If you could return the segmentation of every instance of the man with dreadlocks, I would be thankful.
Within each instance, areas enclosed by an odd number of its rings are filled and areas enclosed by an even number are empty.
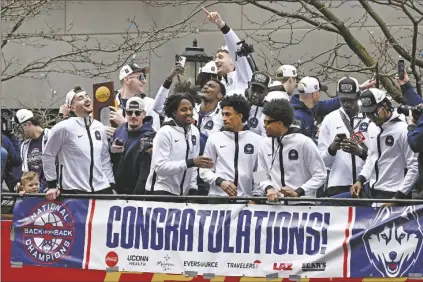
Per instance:
[[[164,105],[164,111],[166,116],[171,118],[164,123],[155,136],[153,143],[152,160],[151,167],[146,186],[146,190],[151,194],[158,195],[167,195],[171,196],[197,194],[197,170],[193,167],[208,168],[213,166],[212,159],[203,156],[199,156],[200,150],[200,141],[199,130],[193,124],[193,110],[195,102],[191,96],[180,94],[169,96]]]

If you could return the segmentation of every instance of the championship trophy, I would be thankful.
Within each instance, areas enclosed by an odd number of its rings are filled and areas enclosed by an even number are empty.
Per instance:
[[[117,104],[115,100],[114,84],[111,80],[110,82],[101,83],[97,84],[93,84],[94,101],[93,106],[93,118],[99,121],[106,126],[118,127],[114,123],[110,123],[109,118],[110,111],[113,109],[117,109]]]

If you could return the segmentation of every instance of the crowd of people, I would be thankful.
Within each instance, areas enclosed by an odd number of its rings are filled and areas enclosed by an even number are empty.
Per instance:
[[[406,76],[398,81],[407,107],[394,108],[390,94],[376,87],[373,79],[360,84],[355,78],[346,76],[339,79],[336,98],[320,101],[320,92],[327,89],[315,75],[299,78],[296,67],[283,64],[274,75],[252,69],[248,56],[237,56],[239,38],[216,12],[207,13],[208,19],[222,31],[226,45],[216,51],[215,59],[204,66],[198,74],[196,86],[179,83],[170,91],[174,78],[183,73],[183,64],[175,65],[153,99],[143,93],[149,70],[134,63],[126,65],[120,71],[119,78],[121,86],[116,95],[117,108],[110,112],[109,120],[114,126],[105,125],[92,117],[93,105],[89,93],[79,86],[70,90],[61,109],[61,120],[50,129],[43,127],[32,111],[24,108],[16,112],[15,122],[26,138],[21,143],[14,134],[2,135],[2,172],[9,190],[18,190],[21,195],[40,191],[46,194],[47,199],[54,200],[62,193],[162,195],[161,201],[178,201],[174,196],[194,195],[230,197],[239,196],[247,197],[266,196],[269,201],[278,201],[285,197],[317,197],[390,199],[423,198],[420,179],[423,160],[419,153],[423,151],[423,123],[418,106],[423,100],[416,92]],[[223,202],[217,197],[202,201],[210,204]],[[309,201],[295,201],[288,204],[303,205],[316,204]]]

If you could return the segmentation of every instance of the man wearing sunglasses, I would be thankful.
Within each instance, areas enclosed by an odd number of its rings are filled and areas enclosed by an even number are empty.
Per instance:
[[[120,194],[145,194],[145,184],[150,170],[151,158],[151,146],[148,146],[153,140],[155,133],[150,123],[142,123],[146,115],[144,101],[139,97],[132,97],[127,101],[125,109],[126,113],[126,122],[117,128],[111,140],[110,153],[111,151],[111,159],[113,166],[113,170],[116,182],[116,191]]]
[[[153,128],[157,131],[160,127],[160,120],[159,115],[155,112],[153,110],[154,99],[146,96],[144,92],[147,81],[147,75],[149,72],[149,67],[141,67],[134,63],[126,65],[120,70],[119,77],[121,87],[115,97],[118,108],[117,111],[110,111],[110,120],[117,124],[119,126],[124,123],[126,114],[125,110],[128,99],[136,96],[142,99],[146,108],[146,116],[149,116],[149,120],[152,124]],[[115,128],[109,127],[107,131],[109,137],[114,134]],[[147,122],[146,118],[145,122]]]
[[[350,192],[352,197],[360,197],[364,196],[362,192],[370,197],[378,199],[387,199],[394,198],[398,199],[411,197],[411,190],[418,177],[418,169],[417,154],[412,151],[407,141],[407,124],[404,120],[393,108],[384,91],[375,88],[371,88],[360,94],[360,100],[362,104],[362,112],[366,114],[372,122],[368,128],[369,141],[368,156],[356,183],[351,186]],[[371,191],[362,191],[367,182]],[[407,171],[405,175],[403,171]]]

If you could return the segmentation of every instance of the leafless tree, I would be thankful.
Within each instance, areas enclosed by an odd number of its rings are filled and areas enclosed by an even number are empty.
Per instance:
[[[1,5],[2,35],[1,45],[2,51],[2,62],[3,66],[1,76],[2,82],[19,77],[28,77],[42,80],[49,72],[68,73],[91,78],[96,77],[106,77],[120,68],[126,63],[134,58],[134,54],[149,50],[153,50],[173,39],[183,37],[190,33],[194,32],[200,27],[192,24],[192,20],[202,6],[207,6],[214,3],[204,3],[207,1],[197,1],[196,5],[187,16],[176,22],[163,26],[157,26],[154,22],[148,27],[141,28],[134,19],[127,19],[129,28],[122,33],[119,42],[100,43],[96,38],[72,33],[72,23],[65,34],[59,28],[50,26],[46,24],[44,28],[27,32],[28,28],[21,30],[24,25],[38,17],[42,17],[55,10],[64,9],[65,1],[41,0],[2,0]],[[52,43],[60,43],[68,47],[65,53],[52,55],[27,61],[17,56],[11,56],[4,52],[5,48],[14,48],[15,44],[29,48],[39,50]],[[151,1],[141,1],[153,5]]]
[[[397,101],[401,101],[401,95],[393,78],[396,74],[397,61],[400,55],[409,65],[410,77],[415,84],[417,91],[421,95],[421,87],[419,83],[422,79],[423,61],[423,52],[418,50],[422,45],[423,2],[414,0],[360,0],[356,1],[340,0],[325,1],[317,0],[300,0],[296,1],[286,0],[264,1],[244,0],[236,4],[243,5],[249,4],[257,7],[257,13],[270,12],[270,16],[254,23],[259,26],[250,36],[255,42],[259,42],[265,45],[264,50],[259,50],[258,55],[264,58],[265,67],[270,68],[283,63],[279,58],[284,49],[290,46],[302,44],[304,38],[311,35],[317,30],[338,35],[342,40],[329,49],[317,54],[310,56],[305,60],[299,59],[298,67],[304,67],[311,62],[316,66],[314,72],[326,79],[334,78],[341,73],[364,73],[370,77],[378,68],[380,81],[383,86]],[[392,30],[389,23],[384,21],[375,8],[381,11],[395,9],[397,19],[408,19],[409,23],[395,34]],[[353,32],[352,25],[359,31],[367,30],[372,48],[368,48]],[[293,26],[300,22],[305,23],[311,27],[301,38],[294,36]],[[273,34],[281,28],[291,27],[291,36],[283,41],[277,40]],[[362,16],[345,20],[345,16],[351,7],[362,10]],[[371,20],[376,24],[376,28],[369,29],[365,23]],[[270,24],[277,27],[270,30],[259,31]],[[382,36],[378,37],[374,34],[374,29],[380,29]],[[252,23],[248,16],[244,15]],[[297,8],[292,9],[295,4]]]

